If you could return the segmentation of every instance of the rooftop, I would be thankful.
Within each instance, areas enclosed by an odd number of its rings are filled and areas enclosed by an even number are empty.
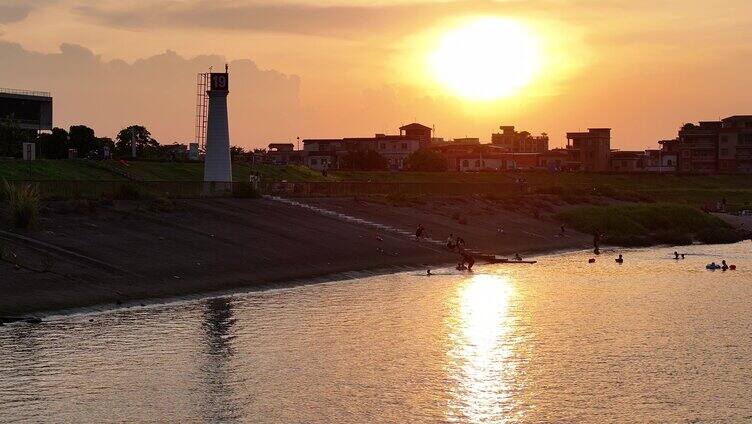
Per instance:
[[[5,94],[10,94],[23,95],[41,97],[51,97],[51,93],[43,91],[37,91],[17,89],[5,88],[0,87],[0,93]]]
[[[425,130],[431,130],[431,128],[421,124],[417,123],[411,123],[400,127],[400,130],[416,129]]]
[[[752,115],[733,115],[735,116],[730,116],[721,120],[724,122],[728,121],[747,120],[752,120]]]

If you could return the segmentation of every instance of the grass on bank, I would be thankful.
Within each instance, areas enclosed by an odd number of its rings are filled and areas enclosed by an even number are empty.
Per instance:
[[[0,160],[0,180],[14,181],[41,180],[98,181],[121,180],[125,178],[105,169],[100,168],[96,166],[91,166],[92,161],[66,160],[49,160],[44,159],[35,161],[11,160]]]
[[[524,177],[533,193],[554,194],[569,204],[589,203],[596,196],[627,202],[640,202],[681,203],[697,207],[725,199],[729,210],[752,209],[752,175],[710,175],[626,174],[554,173],[542,171],[514,172],[375,172],[333,171],[325,178],[321,172],[298,166],[251,165],[245,162],[234,162],[233,167],[233,179],[240,182],[248,181],[251,172],[260,172],[263,181],[315,182],[330,181],[360,181],[406,183],[506,183],[514,190],[514,181]],[[114,161],[62,160],[38,160],[31,163],[19,160],[0,160],[0,179],[20,181],[29,180],[56,181],[141,181],[197,182],[203,180],[203,164],[198,162]],[[468,187],[468,194],[472,194],[473,187]]]
[[[119,161],[112,160],[104,161],[76,160],[50,160],[42,159],[30,162],[19,160],[0,160],[0,179],[15,181],[33,180],[38,181],[120,181],[130,179],[141,181],[203,181],[204,163],[194,162]],[[260,172],[263,180],[300,182],[311,181],[336,181],[340,178],[332,176],[325,177],[319,172],[300,166],[251,165],[244,162],[233,162],[233,180],[238,181],[248,181],[251,171]]]
[[[603,243],[623,246],[646,246],[656,244],[685,245],[690,244],[695,240],[705,243],[730,243],[742,240],[745,236],[732,229],[730,225],[715,216],[685,205],[658,203],[656,204],[627,204],[606,206],[582,207],[571,209],[560,213],[556,216],[566,224],[579,231],[590,234],[600,233],[604,235]]]
[[[5,208],[11,223],[15,228],[26,229],[34,227],[37,222],[40,206],[40,196],[36,187],[32,184],[13,184],[3,180],[1,193],[0,194],[0,202],[5,203]]]
[[[115,161],[102,161],[103,165],[111,167],[114,171],[127,173],[133,180],[148,181],[203,181],[204,175],[204,167],[202,162],[168,162],[134,161],[123,163]],[[293,182],[316,181],[328,181],[336,179],[323,177],[321,173],[302,166],[251,165],[244,162],[233,162],[232,167],[234,181],[247,182],[252,172],[259,172],[263,181],[280,181],[284,180]]]

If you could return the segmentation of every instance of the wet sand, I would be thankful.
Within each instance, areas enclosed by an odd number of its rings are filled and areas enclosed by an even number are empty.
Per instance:
[[[589,237],[568,231],[566,237],[560,237],[558,224],[494,207],[481,201],[440,200],[433,204],[409,206],[393,206],[350,199],[306,199],[301,202],[392,227],[388,230],[268,199],[213,199],[183,201],[184,211],[151,213],[135,202],[120,202],[92,213],[48,213],[42,216],[39,229],[28,233],[0,233],[4,261],[0,263],[0,316],[14,316],[88,306],[116,307],[125,303],[231,290],[258,289],[300,284],[342,277],[342,273],[422,267],[456,262],[457,255],[430,241],[417,242],[410,234],[422,222],[431,238],[442,241],[451,233],[462,236],[473,250],[482,252],[504,254],[540,252],[588,246]],[[451,217],[452,208],[459,208],[467,219],[464,224]],[[504,234],[496,233],[501,225]]]

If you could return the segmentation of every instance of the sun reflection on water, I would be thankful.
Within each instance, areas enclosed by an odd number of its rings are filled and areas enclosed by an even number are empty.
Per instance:
[[[448,415],[448,420],[473,423],[490,422],[507,422],[520,420],[520,413],[513,396],[518,389],[516,361],[512,358],[517,341],[514,336],[515,316],[509,309],[515,297],[515,289],[509,278],[502,275],[475,275],[460,286],[453,315],[449,320],[451,348],[448,353],[450,362],[449,371],[450,397]]]

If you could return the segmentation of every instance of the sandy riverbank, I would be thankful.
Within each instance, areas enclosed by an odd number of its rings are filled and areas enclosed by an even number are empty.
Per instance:
[[[0,264],[0,317],[96,305],[116,306],[120,303],[238,289],[254,289],[295,284],[347,272],[382,270],[455,262],[457,255],[430,241],[417,242],[409,235],[418,223],[423,223],[432,239],[443,240],[451,233],[462,236],[474,250],[500,254],[538,252],[587,246],[589,237],[567,231],[567,237],[558,237],[559,225],[495,207],[491,202],[447,199],[432,204],[397,206],[346,199],[302,200],[308,204],[389,226],[383,229],[272,200],[214,199],[185,201],[179,211],[154,213],[147,211],[138,203],[122,202],[90,212],[56,212],[54,207],[42,217],[40,228],[28,233],[0,233],[0,240],[6,260]],[[454,210],[461,210],[465,219],[461,222],[452,217]],[[504,229],[503,235],[496,232],[499,227]]]

